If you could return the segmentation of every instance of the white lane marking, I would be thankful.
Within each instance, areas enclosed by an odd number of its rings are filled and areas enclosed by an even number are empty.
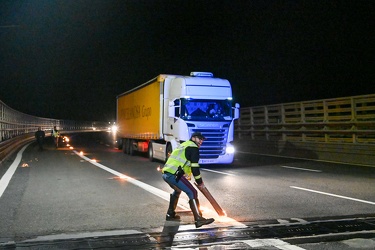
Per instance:
[[[308,169],[295,167],[287,166],[281,166],[279,167],[293,169],[306,171],[317,172],[323,172],[320,170]]]
[[[234,174],[228,173],[214,170],[203,168],[199,168],[204,171],[212,172],[225,175],[232,176],[237,176]]]
[[[21,161],[23,152],[31,143],[30,143],[26,145],[18,152],[16,157],[14,161],[6,172],[0,180],[0,197],[2,196],[10,181],[18,166]]]
[[[88,162],[106,171],[111,173],[116,176],[129,182],[155,195],[167,201],[170,199],[170,194],[164,191],[142,182],[132,178],[117,171],[103,165],[85,156],[74,150],[73,151],[74,153]],[[231,218],[224,216],[218,216],[213,210],[203,209],[204,213],[211,217],[215,217],[215,223],[220,223],[229,224],[233,226],[244,228],[247,226]],[[178,206],[186,210],[190,211],[190,207],[180,204],[182,202],[178,202]],[[188,204],[188,200],[181,198],[180,197],[180,201],[183,201],[184,204]]]
[[[265,247],[275,247],[279,249],[288,250],[303,250],[305,249],[288,243],[278,239],[256,239],[254,240],[245,240],[241,242],[243,242],[250,246],[254,248]]]
[[[339,198],[351,200],[356,201],[373,205],[375,205],[375,202],[363,200],[349,197],[340,195],[338,195],[330,193],[323,192],[315,190],[303,188],[302,187],[290,186],[290,188],[298,189],[301,190],[305,191],[312,192],[329,196],[331,196]]]
[[[44,241],[63,240],[75,239],[92,238],[96,238],[104,236],[107,237],[120,236],[127,235],[140,234],[144,234],[143,232],[136,230],[114,230],[113,231],[109,231],[87,232],[82,232],[66,234],[66,233],[54,235],[38,236],[36,238],[22,241],[23,242],[37,242]]]
[[[295,224],[299,223],[297,224],[308,224],[308,221],[298,218],[290,218],[290,220],[281,219],[277,219],[277,221],[281,224],[288,225]]]
[[[243,242],[252,247],[257,247],[255,248],[262,247],[275,247],[279,249],[288,250],[303,250],[305,249],[298,246],[292,245],[287,242],[277,239],[257,239],[255,240],[244,240]]]
[[[291,244],[286,242],[279,239],[255,239],[253,240],[243,240],[225,241],[225,245],[229,247],[234,246],[236,250],[237,248],[238,250],[238,243],[243,243],[247,245],[253,249],[253,248],[260,249],[268,249],[269,247],[273,247],[284,250],[305,250],[305,249],[298,246],[292,245]],[[193,244],[193,245],[181,245],[171,247],[171,250],[183,249],[196,250],[202,249],[202,245]],[[211,244],[213,245],[208,245],[203,249],[216,249],[216,245],[219,245],[217,244]]]
[[[149,192],[154,194],[159,197],[168,201],[169,201],[170,195],[170,194],[147,184],[134,179],[128,176],[116,171],[101,164],[83,155],[80,155],[78,151],[73,150],[74,153],[82,158],[88,162],[106,171],[111,173],[116,176],[117,176],[121,179],[127,180],[129,182],[146,190]],[[185,208],[187,207],[182,207]]]

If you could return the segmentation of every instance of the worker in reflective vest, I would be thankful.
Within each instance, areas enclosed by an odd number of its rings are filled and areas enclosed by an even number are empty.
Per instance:
[[[52,135],[54,139],[54,141],[56,148],[58,148],[59,138],[60,134],[56,127],[57,126],[54,126],[52,131]]]
[[[191,173],[194,177],[195,181],[198,185],[204,186],[202,178],[200,174],[199,165],[199,148],[205,138],[200,132],[194,132],[189,141],[184,142],[172,152],[162,170],[163,175],[162,176],[164,180],[169,184],[174,191],[170,196],[170,201],[168,210],[166,216],[166,220],[180,220],[180,216],[176,214],[175,209],[176,209],[179,197],[182,191],[186,193],[189,199],[189,204],[194,216],[195,221],[195,225],[197,228],[210,223],[214,222],[214,218],[207,219],[203,218],[199,206],[198,194],[197,191],[190,182]]]

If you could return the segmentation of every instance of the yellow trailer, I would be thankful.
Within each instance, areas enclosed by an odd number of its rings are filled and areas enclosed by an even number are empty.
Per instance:
[[[146,139],[159,139],[160,135],[160,128],[161,124],[160,120],[161,112],[160,87],[164,77],[160,74],[159,76],[144,84],[134,89],[119,95],[117,99],[117,117],[118,135],[123,138]]]
[[[160,118],[162,114],[162,83],[165,79],[165,75],[159,75],[153,79],[131,90],[117,96],[117,125],[118,129],[117,134],[119,146],[125,153],[133,155],[135,151],[146,152],[148,149],[148,142],[151,140],[156,140],[160,139],[162,135],[161,129],[162,123]]]

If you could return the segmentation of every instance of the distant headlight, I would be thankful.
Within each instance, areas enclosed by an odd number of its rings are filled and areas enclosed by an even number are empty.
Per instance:
[[[230,145],[226,147],[226,153],[229,154],[233,154],[235,152],[235,148],[231,145]]]
[[[118,129],[116,125],[113,125],[111,129],[113,133],[114,131],[114,133],[117,132],[117,128]]]

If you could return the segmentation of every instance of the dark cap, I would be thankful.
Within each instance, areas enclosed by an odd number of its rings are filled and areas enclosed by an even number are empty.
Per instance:
[[[194,137],[198,137],[200,139],[204,140],[207,138],[205,137],[199,132],[194,132],[191,137],[191,138]]]

